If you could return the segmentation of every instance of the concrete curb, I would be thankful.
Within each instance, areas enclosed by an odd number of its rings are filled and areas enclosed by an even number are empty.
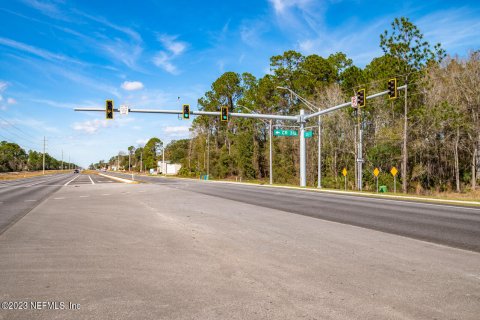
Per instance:
[[[133,184],[138,184],[138,182],[133,180],[125,179],[117,177],[104,174],[98,173],[98,175],[109,178],[113,180],[116,180],[124,183]]]

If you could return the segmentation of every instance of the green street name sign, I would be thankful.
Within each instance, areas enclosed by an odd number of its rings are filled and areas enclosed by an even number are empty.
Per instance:
[[[291,130],[275,129],[273,133],[275,137],[276,136],[290,136],[294,137],[298,136],[298,130]]]
[[[305,138],[309,138],[313,137],[313,131],[306,131],[304,132],[304,136]]]

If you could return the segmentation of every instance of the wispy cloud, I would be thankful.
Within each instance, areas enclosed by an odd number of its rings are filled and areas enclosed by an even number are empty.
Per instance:
[[[124,81],[121,86],[124,90],[131,91],[143,89],[144,87],[143,83],[138,81]]]
[[[480,21],[478,18],[480,11],[469,8],[454,8],[456,9],[445,10],[432,13],[421,18],[416,23],[419,28],[424,34],[426,40],[433,44],[440,42],[445,49],[451,54],[455,54],[457,50],[465,51],[466,48],[471,48],[476,46],[480,37]]]
[[[74,12],[81,16],[82,16],[96,22],[101,24],[112,29],[123,33],[128,36],[133,40],[139,43],[143,41],[140,34],[134,30],[130,28],[125,26],[119,25],[113,23],[107,19],[101,16],[93,16],[85,13],[78,10],[74,10]]]
[[[78,64],[81,65],[85,65],[85,63],[67,56],[60,54],[53,53],[44,49],[39,48],[20,42],[6,38],[0,37],[0,44],[17,50],[29,53],[46,60],[59,62],[58,61]]]
[[[63,13],[61,11],[54,3],[50,2],[43,1],[37,0],[22,0],[23,3],[39,11],[46,16],[60,20],[68,21],[69,20],[67,16]]]
[[[95,120],[89,120],[82,122],[77,122],[73,124],[73,128],[74,130],[83,132],[89,134],[93,134],[97,132],[100,128],[105,128],[109,126],[109,121],[107,120],[93,119]]]
[[[176,56],[182,54],[186,49],[188,45],[186,42],[178,41],[177,40],[178,36],[174,36],[165,34],[160,34],[159,36],[158,34],[158,39],[166,49]]]
[[[171,62],[172,58],[173,57],[169,55],[165,52],[163,51],[159,51],[155,56],[154,55],[153,62],[156,66],[161,68],[167,72],[174,75],[180,74],[176,66]]]
[[[0,81],[0,92],[2,92],[7,88],[8,84],[8,83],[4,81]]]
[[[182,138],[187,138],[189,133],[189,126],[167,126],[163,128],[164,136],[166,136],[167,140],[169,139]]]
[[[176,75],[180,73],[177,67],[172,62],[177,56],[181,55],[185,51],[188,46],[188,43],[182,41],[178,41],[178,36],[176,35],[159,34],[157,37],[159,41],[165,49],[165,50],[157,52],[153,59],[153,63],[167,72],[171,74]]]
[[[168,126],[164,128],[164,132],[167,133],[188,133],[189,131],[190,126]]]
[[[17,101],[13,98],[9,97],[7,100],[7,103],[13,105],[13,104],[17,104]]]
[[[136,144],[140,146],[144,146],[149,140],[149,138],[144,138],[146,139],[137,139],[135,142]]]

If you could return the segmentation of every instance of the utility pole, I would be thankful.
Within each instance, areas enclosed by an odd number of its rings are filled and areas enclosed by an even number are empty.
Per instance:
[[[318,119],[318,161],[317,184],[317,188],[322,189],[321,178],[322,157],[321,149],[322,151],[322,147],[321,140],[322,142],[321,125],[321,116],[319,116]]]
[[[131,152],[129,149],[129,157],[128,170],[130,173],[131,169]]]
[[[43,144],[43,173],[42,173],[44,176],[45,172],[45,155],[46,139],[44,135]]]
[[[306,187],[306,153],[305,132],[305,124],[304,113],[304,109],[301,109],[300,112],[299,123],[300,121],[300,187]]]
[[[358,190],[362,192],[363,182],[363,131],[363,123],[362,112],[358,106],[359,111],[358,114],[359,114],[358,121],[359,127],[358,131],[359,133],[358,154],[358,160],[357,158],[358,166]]]
[[[210,152],[210,144],[209,142],[210,138],[209,140],[210,134],[210,128],[208,128],[207,139],[207,179],[211,178],[209,176],[209,168]]]
[[[401,175],[402,173],[402,189],[403,193],[407,193],[407,162],[408,158],[407,149],[407,142],[408,136],[407,132],[408,128],[408,119],[407,115],[408,115],[407,93],[407,85],[405,85],[404,98],[404,130],[403,149],[402,170]]]
[[[142,172],[143,166],[143,147],[142,149],[140,163],[140,172]]]
[[[166,168],[164,154],[165,149],[164,146],[163,141],[162,144],[162,172],[164,177],[166,174]]]
[[[62,150],[62,156],[61,167],[62,172],[63,170],[63,148]]]
[[[269,124],[269,181],[271,186],[273,183],[273,169],[272,158],[273,160],[272,153],[272,119],[270,119]]]
[[[321,143],[321,117],[319,114],[318,119],[318,160],[317,181],[317,188],[321,188],[321,170],[322,166],[321,151],[322,144]],[[292,90],[290,88],[286,87],[277,86],[278,89],[281,89],[289,91],[291,95],[295,96],[298,99],[302,102],[309,108],[311,112],[316,112],[316,111],[320,112],[321,110],[320,108],[315,106],[315,105],[296,93]]]

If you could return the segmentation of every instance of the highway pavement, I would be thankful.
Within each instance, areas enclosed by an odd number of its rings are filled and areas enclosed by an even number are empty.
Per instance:
[[[152,183],[165,185],[175,188],[235,201],[255,205],[261,207],[280,210],[335,222],[343,223],[445,245],[480,252],[480,207],[469,207],[453,205],[438,204],[341,194],[276,188],[271,188],[264,186],[202,181],[144,176],[138,176],[134,179]],[[131,177],[120,173],[107,173],[125,178]]]
[[[64,186],[78,186],[87,184],[104,183],[115,183],[116,181],[111,179],[94,175],[89,175],[68,173],[66,174],[59,174],[33,177],[29,178],[4,181],[0,181],[0,234],[52,194]]]
[[[75,180],[57,190],[0,236],[0,301],[20,302],[26,309],[0,310],[0,319],[465,319],[477,320],[480,313],[480,253],[433,243],[296,213],[290,208],[311,198],[318,202],[325,201],[325,209],[333,206],[315,193],[271,189],[266,193],[259,187],[233,189],[222,183],[203,183],[185,180],[159,179],[160,183],[142,184],[102,183],[75,185]],[[359,216],[368,204],[356,204],[357,199],[339,197],[339,203],[349,203],[353,216],[358,208]],[[475,222],[470,216],[479,213],[475,209],[458,213]],[[438,217],[446,219],[454,213],[439,211]],[[278,202],[286,211],[273,208],[272,201]],[[252,200],[236,200],[232,192]],[[384,203],[378,203],[379,211],[388,206]],[[421,210],[413,205],[411,212]],[[314,206],[315,210],[322,211],[321,206]],[[409,215],[407,208],[400,214]]]

